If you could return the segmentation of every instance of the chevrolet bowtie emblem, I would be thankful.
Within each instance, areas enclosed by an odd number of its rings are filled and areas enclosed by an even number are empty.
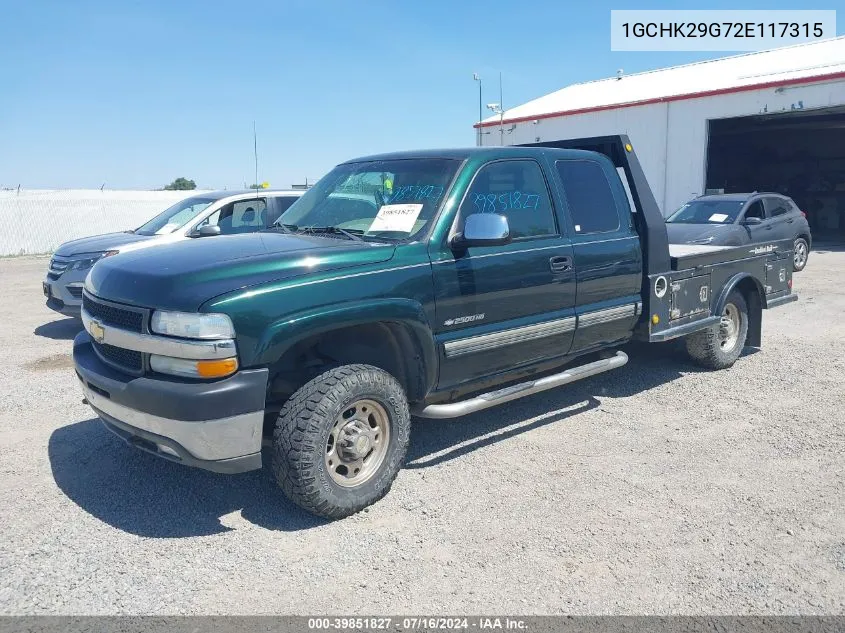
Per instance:
[[[90,332],[96,342],[102,343],[104,339],[105,331],[103,325],[95,320],[90,321]]]

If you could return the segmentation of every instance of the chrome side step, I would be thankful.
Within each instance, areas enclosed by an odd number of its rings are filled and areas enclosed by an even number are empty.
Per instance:
[[[623,366],[628,362],[628,357],[623,351],[617,351],[613,357],[570,368],[558,373],[522,383],[491,392],[482,394],[471,399],[459,402],[442,404],[434,404],[412,411],[413,415],[426,418],[436,418],[441,419],[458,417],[573,382]]]

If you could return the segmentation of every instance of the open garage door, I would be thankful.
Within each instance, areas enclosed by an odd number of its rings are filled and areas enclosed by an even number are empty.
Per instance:
[[[807,215],[815,240],[845,240],[845,107],[805,111],[792,111],[754,116],[709,121],[706,186],[709,191],[739,192],[772,191],[790,196]]]

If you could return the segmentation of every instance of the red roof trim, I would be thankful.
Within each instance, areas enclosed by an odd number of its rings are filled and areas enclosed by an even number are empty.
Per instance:
[[[502,123],[517,123],[607,110],[647,105],[657,103],[678,101],[776,87],[791,85],[797,85],[845,78],[845,71],[835,73],[774,81],[712,90],[664,97],[659,97],[623,103],[588,107],[529,116],[505,118]],[[499,126],[499,120],[473,124],[474,128]]]

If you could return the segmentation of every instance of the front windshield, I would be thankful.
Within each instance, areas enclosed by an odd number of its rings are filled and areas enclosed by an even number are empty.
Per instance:
[[[730,224],[735,222],[743,206],[743,201],[731,200],[702,200],[690,201],[666,219],[666,223],[693,224]]]
[[[275,222],[292,231],[315,231],[330,228],[365,237],[400,240],[410,238],[421,232],[433,218],[460,163],[456,160],[434,158],[430,159],[401,159],[341,164],[314,185]]]
[[[214,199],[194,197],[189,197],[170,207],[137,229],[135,233],[141,235],[161,235],[171,233],[190,221],[215,201]]]

